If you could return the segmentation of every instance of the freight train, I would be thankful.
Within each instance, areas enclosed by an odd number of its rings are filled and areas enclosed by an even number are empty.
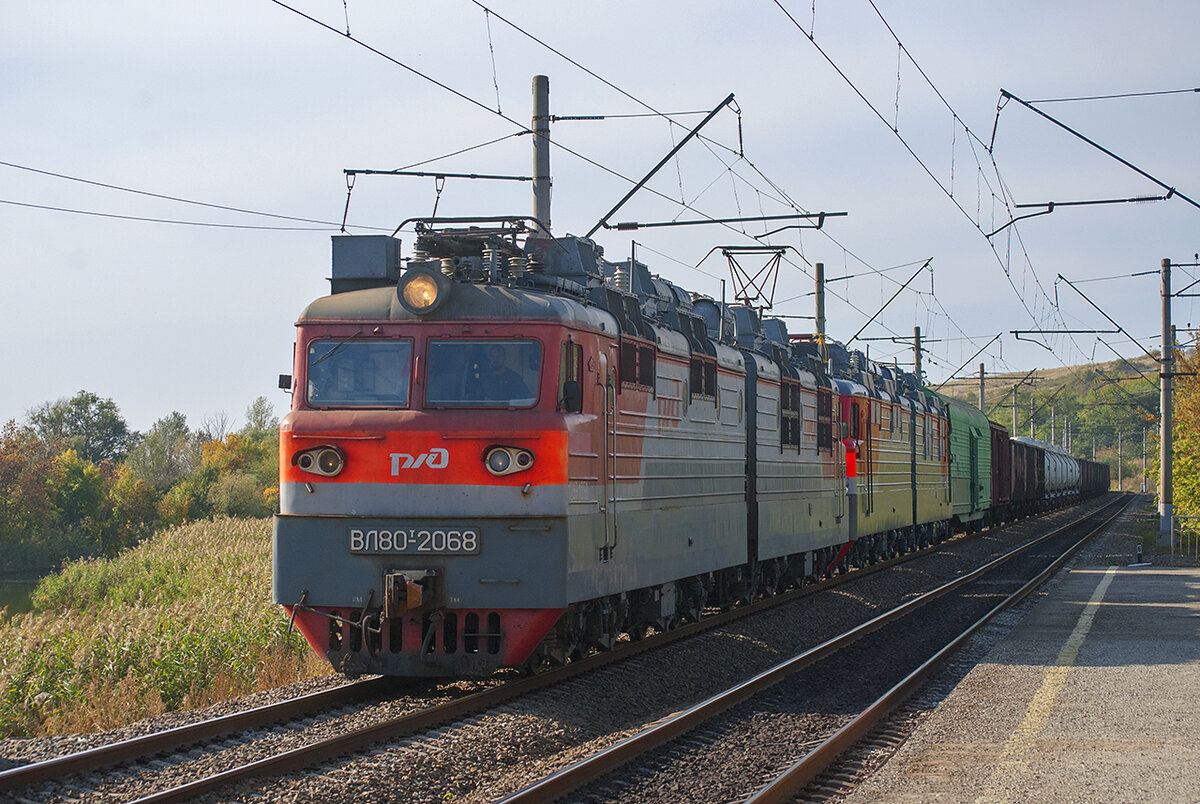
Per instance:
[[[915,376],[822,337],[789,333],[783,320],[685,291],[634,259],[611,263],[589,238],[537,236],[522,217],[491,221],[416,221],[416,246],[405,261],[391,237],[334,237],[332,293],[311,303],[298,319],[293,374],[280,380],[293,393],[291,410],[280,423],[281,513],[275,518],[273,595],[314,649],[347,675],[472,676],[569,659],[696,618],[710,607],[728,607],[939,541],[955,530],[968,530],[1047,510],[1108,489],[1107,466],[1079,460],[1048,444],[1013,437],[974,408],[921,387]]]

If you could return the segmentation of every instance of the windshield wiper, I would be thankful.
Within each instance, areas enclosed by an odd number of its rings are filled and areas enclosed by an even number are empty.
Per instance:
[[[327,359],[331,357],[351,341],[355,338],[361,335],[363,331],[360,329],[346,339],[340,341],[327,352],[323,355],[311,363],[310,367],[315,366]]]

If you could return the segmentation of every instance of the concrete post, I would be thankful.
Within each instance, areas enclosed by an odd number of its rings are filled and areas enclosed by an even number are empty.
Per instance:
[[[534,133],[533,142],[533,180],[534,202],[533,214],[536,221],[534,225],[538,234],[550,238],[551,206],[550,142],[549,83],[548,76],[538,75],[533,77],[533,111],[531,127]]]

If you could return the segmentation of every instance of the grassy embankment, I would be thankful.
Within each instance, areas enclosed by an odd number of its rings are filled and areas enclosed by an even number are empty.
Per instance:
[[[200,706],[328,673],[297,633],[287,634],[288,623],[281,609],[270,602],[270,520],[213,519],[170,529],[111,560],[81,560],[44,579],[34,594],[34,611],[10,616],[0,609],[0,738],[103,730],[167,711]]]

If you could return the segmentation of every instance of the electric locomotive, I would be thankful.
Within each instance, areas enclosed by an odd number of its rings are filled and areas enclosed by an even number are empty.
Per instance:
[[[292,390],[292,409],[280,423],[281,512],[274,521],[274,597],[316,651],[347,675],[475,676],[574,657],[700,616],[708,606],[726,607],[935,542],[957,528],[979,527],[991,516],[989,423],[979,412],[920,388],[915,377],[816,335],[795,335],[757,310],[693,294],[655,275],[635,259],[610,263],[591,239],[534,235],[523,218],[415,221],[418,238],[405,266],[393,237],[335,236],[332,294],[310,303],[298,319],[293,373],[280,384]]]
[[[521,218],[508,218],[450,230],[419,221],[417,245],[402,273],[398,241],[385,237],[335,237],[333,293],[310,304],[297,321],[292,410],[280,423],[281,510],[274,527],[274,595],[312,646],[346,674],[483,675],[502,667],[561,660],[700,615],[706,606],[735,604],[833,570],[934,540],[948,517],[946,420],[906,376],[866,365],[861,354],[789,335],[781,320],[762,320],[756,311],[691,294],[655,276],[639,261],[608,262],[590,239],[532,237]],[[860,489],[855,467],[866,469]]]

